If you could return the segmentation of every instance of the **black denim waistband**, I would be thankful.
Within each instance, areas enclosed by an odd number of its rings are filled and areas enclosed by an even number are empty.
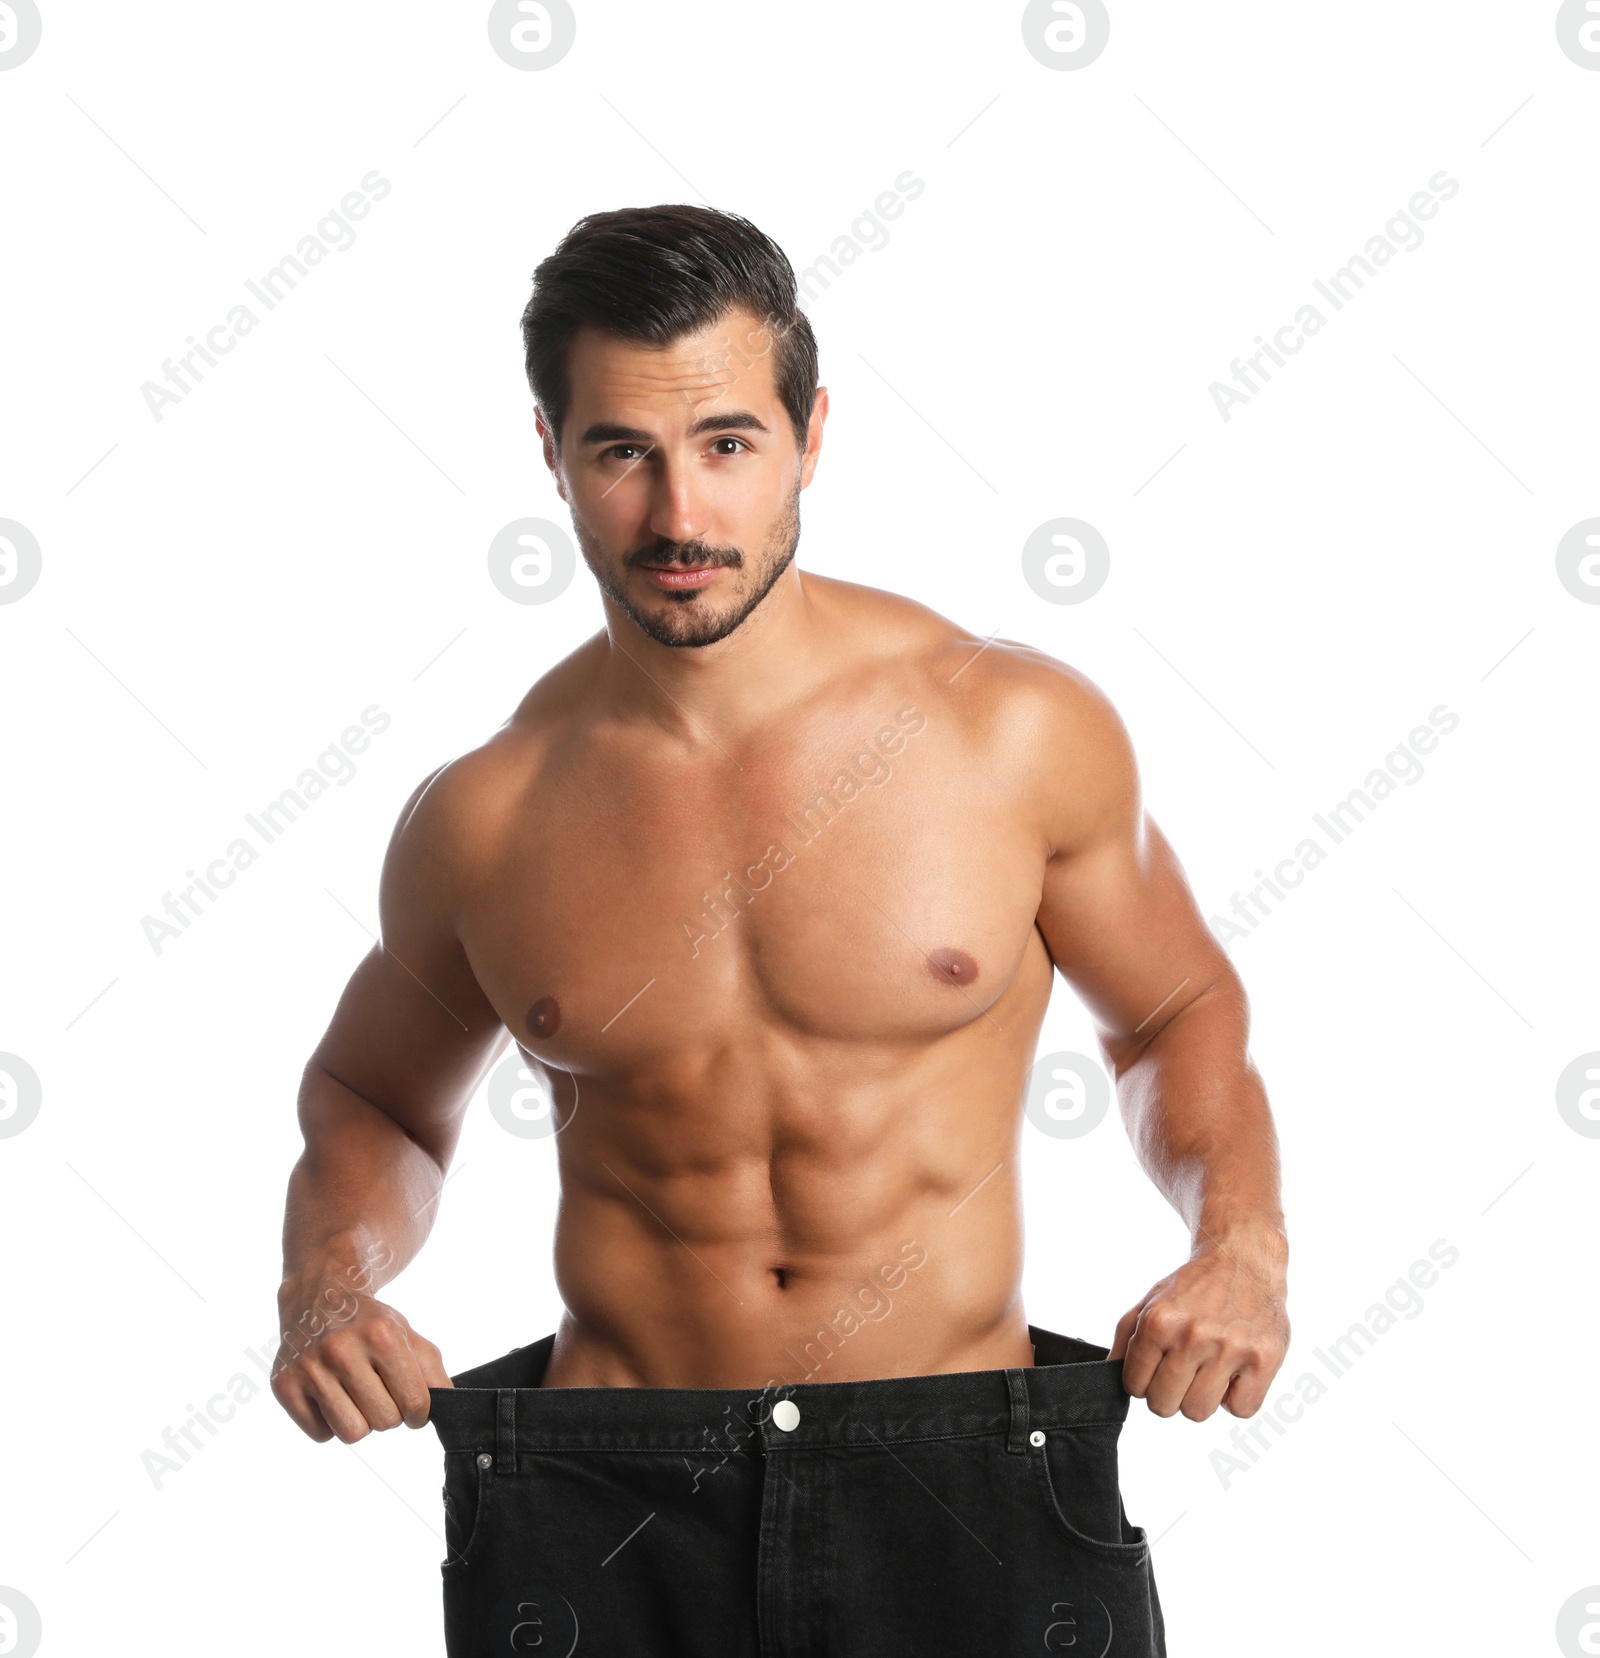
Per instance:
[[[1130,1402],[1121,1382],[1122,1363],[1106,1358],[1106,1348],[1029,1325],[1036,1361],[1032,1367],[819,1383],[775,1383],[763,1388],[539,1387],[555,1342],[552,1335],[454,1377],[453,1389],[430,1389],[430,1418],[446,1450],[494,1451],[499,1472],[514,1473],[518,1452],[609,1450],[679,1452],[704,1449],[713,1441],[749,1444],[752,1429],[764,1451],[777,1452],[1005,1433],[1008,1451],[1023,1452],[1031,1430],[1123,1422]],[[790,1399],[800,1414],[787,1431],[772,1420],[778,1401]]]

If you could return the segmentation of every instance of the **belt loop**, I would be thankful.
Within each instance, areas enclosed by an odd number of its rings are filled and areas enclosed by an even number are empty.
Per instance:
[[[1013,1367],[1005,1372],[1010,1398],[1010,1421],[1006,1447],[1008,1453],[1021,1453],[1027,1450],[1030,1420],[1030,1408],[1026,1382],[1026,1369]]]
[[[510,1388],[497,1389],[496,1456],[497,1473],[504,1475],[514,1475],[516,1470],[515,1407],[515,1390]]]

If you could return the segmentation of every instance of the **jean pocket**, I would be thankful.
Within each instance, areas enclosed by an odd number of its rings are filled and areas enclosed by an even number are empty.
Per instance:
[[[443,1488],[444,1528],[447,1555],[440,1568],[445,1570],[465,1565],[482,1527],[482,1519],[495,1476],[491,1458],[469,1450],[446,1450]]]
[[[1074,1546],[1097,1559],[1141,1568],[1148,1562],[1148,1541],[1144,1529],[1129,1523],[1122,1503],[1118,1480],[1117,1441],[1121,1424],[1115,1423],[1035,1431],[1044,1441],[1031,1440],[1028,1454],[1034,1468],[1038,1489],[1048,1517]]]

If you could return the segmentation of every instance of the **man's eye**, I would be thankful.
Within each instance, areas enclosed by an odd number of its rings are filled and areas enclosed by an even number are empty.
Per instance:
[[[725,436],[714,440],[713,447],[723,444],[730,444],[734,447],[730,450],[722,450],[722,454],[736,453],[748,447],[740,439]]]
[[[603,452],[606,457],[626,460],[645,453],[641,445],[625,443],[612,446]]]

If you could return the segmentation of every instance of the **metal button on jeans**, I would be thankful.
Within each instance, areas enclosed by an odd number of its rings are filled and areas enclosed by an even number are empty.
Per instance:
[[[1029,1438],[1031,1445],[1036,1448],[1044,1446],[1046,1442],[1046,1436],[1044,1432],[1036,1429],[1031,1432]]]
[[[492,1466],[494,1458],[488,1452],[478,1454],[476,1461],[479,1468],[483,1469],[487,1469]]]
[[[799,1408],[789,1399],[784,1399],[777,1402],[773,1409],[772,1420],[775,1426],[785,1432],[792,1432],[798,1425],[800,1418]]]

